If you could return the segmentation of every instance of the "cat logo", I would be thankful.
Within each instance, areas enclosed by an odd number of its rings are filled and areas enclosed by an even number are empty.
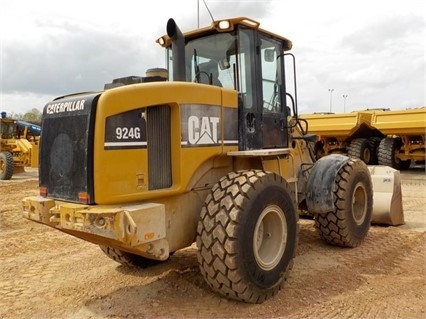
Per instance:
[[[188,117],[188,143],[192,145],[205,145],[218,144],[218,130],[220,119],[219,117],[198,117],[193,115]]]

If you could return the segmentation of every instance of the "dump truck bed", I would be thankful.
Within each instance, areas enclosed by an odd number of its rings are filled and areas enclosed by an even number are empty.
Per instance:
[[[402,110],[374,112],[371,119],[371,125],[375,128],[379,130],[384,134],[389,135],[425,135],[426,131],[426,107],[419,108]]]
[[[365,125],[369,127],[372,114],[371,112],[354,112],[350,113],[328,114],[304,114],[299,117],[308,121],[309,125],[308,130],[312,132],[321,136],[349,136],[355,133],[359,129],[361,125]]]

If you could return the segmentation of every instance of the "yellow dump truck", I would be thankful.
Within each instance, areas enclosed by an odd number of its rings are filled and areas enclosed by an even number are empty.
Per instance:
[[[426,107],[403,110],[399,110],[386,112],[373,112],[371,119],[371,125],[385,135],[378,146],[377,153],[379,164],[390,166],[394,168],[403,170],[409,168],[412,161],[420,163],[425,163],[425,146],[426,124]]]
[[[308,122],[309,132],[319,135],[315,146],[315,154],[318,159],[326,154],[339,153],[358,158],[369,164],[377,165],[377,164],[390,166],[396,169],[408,169],[412,160],[418,162],[424,162],[425,158],[426,107],[412,109],[392,111],[388,109],[370,109],[348,113],[334,114],[330,113],[306,114],[299,116]]]
[[[24,167],[38,167],[39,147],[39,140],[41,131],[41,127],[35,124],[7,117],[6,113],[2,111],[0,119],[0,180],[7,180],[11,178],[14,173],[24,172]]]

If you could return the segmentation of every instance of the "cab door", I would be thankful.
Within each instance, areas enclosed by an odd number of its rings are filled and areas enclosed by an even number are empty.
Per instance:
[[[261,92],[262,99],[259,103],[262,109],[262,140],[263,148],[282,148],[288,146],[287,115],[287,109],[285,105],[285,88],[283,58],[283,49],[281,43],[273,39],[260,36],[259,41],[260,50]]]
[[[243,151],[270,148],[285,148],[288,144],[287,108],[284,104],[286,93],[284,70],[283,47],[282,42],[260,32],[241,28],[239,34],[239,50],[235,58],[237,69],[236,86],[239,93],[239,150]]]

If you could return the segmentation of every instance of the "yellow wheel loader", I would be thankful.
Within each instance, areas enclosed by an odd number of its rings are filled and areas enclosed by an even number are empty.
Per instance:
[[[35,124],[20,120],[13,119],[7,116],[6,112],[1,112],[0,123],[0,180],[8,180],[12,178],[13,174],[23,172],[25,167],[38,168],[39,144],[39,138],[41,131],[41,127]]]
[[[23,199],[23,216],[98,245],[107,256],[125,265],[145,267],[167,260],[175,251],[197,244],[199,268],[208,285],[222,296],[250,303],[261,303],[279,291],[295,257],[298,239],[298,221],[300,211],[313,214],[319,234],[329,244],[346,247],[357,247],[366,237],[375,212],[373,200],[374,175],[363,161],[340,155],[330,155],[315,161],[312,145],[316,138],[306,132],[306,123],[297,116],[295,57],[289,51],[293,45],[288,39],[259,28],[258,22],[248,18],[236,18],[213,22],[210,26],[183,34],[173,19],[167,22],[167,34],[156,40],[166,51],[167,72],[156,69],[144,77],[133,76],[115,80],[104,91],[69,95],[57,98],[45,106],[42,123],[41,158],[39,173],[40,196]],[[379,190],[388,196],[377,212],[388,218],[391,202],[399,203],[394,197],[399,181],[388,168],[378,173],[392,190]]]

